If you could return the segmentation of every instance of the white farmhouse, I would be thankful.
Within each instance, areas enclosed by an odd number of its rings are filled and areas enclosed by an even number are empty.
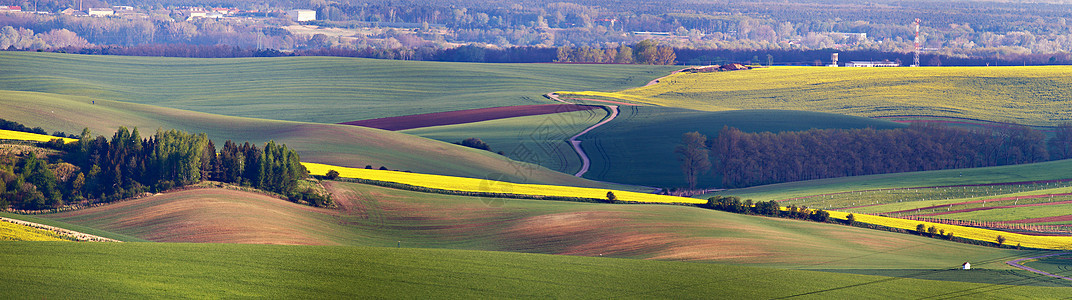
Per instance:
[[[964,262],[962,265],[962,269],[965,270],[970,270],[971,266],[972,265],[968,262]]]
[[[315,10],[301,9],[288,10],[287,13],[291,20],[296,22],[311,21],[316,20],[317,15]]]

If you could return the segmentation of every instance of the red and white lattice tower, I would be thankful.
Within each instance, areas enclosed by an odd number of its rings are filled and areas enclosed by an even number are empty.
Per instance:
[[[914,58],[912,67],[916,67],[920,66],[919,55],[921,49],[920,46],[920,36],[919,38],[920,24],[921,20],[917,17],[915,20],[915,32],[914,47],[915,45],[914,52]]]

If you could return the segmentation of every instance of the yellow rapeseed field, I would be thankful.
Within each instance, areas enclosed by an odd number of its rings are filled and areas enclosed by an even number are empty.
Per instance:
[[[0,221],[0,241],[69,241],[56,234],[48,231],[8,222]]]
[[[342,167],[313,163],[303,163],[311,174],[324,175],[330,170],[335,170],[343,177],[391,182],[436,189],[469,192],[503,193],[508,194],[605,199],[608,191],[613,192],[619,201],[653,203],[686,203],[693,204],[706,203],[706,200],[691,198],[660,195],[614,190],[561,186],[530,184],[521,184],[481,179],[435,175],[411,173],[405,172]]]
[[[1018,244],[1024,247],[1061,250],[1072,250],[1072,237],[1066,236],[1035,236],[984,229],[919,221],[862,214],[854,214],[854,218],[859,222],[909,230],[915,230],[918,224],[923,224],[928,228],[932,226],[938,229],[953,233],[956,237],[989,242],[996,242],[998,235],[1006,237],[1005,244],[1014,246]],[[844,220],[849,213],[836,211],[829,211],[831,218]]]
[[[55,136],[43,135],[32,133],[22,132],[6,130],[0,130],[0,140],[22,140],[44,142],[60,138]],[[67,143],[78,141],[77,139],[65,138],[61,138]]]
[[[597,96],[653,105],[713,111],[748,109],[774,109],[825,112],[868,117],[903,115],[922,115],[981,119],[993,121],[1010,121],[1028,125],[1051,125],[1072,120],[1072,79],[1072,66],[1030,66],[1026,67],[949,67],[879,68],[777,67],[728,72],[704,73],[679,73],[664,78],[657,84],[612,93],[598,92],[558,92],[564,96]]]

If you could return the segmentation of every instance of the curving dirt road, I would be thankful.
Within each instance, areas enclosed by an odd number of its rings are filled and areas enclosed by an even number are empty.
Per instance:
[[[574,175],[577,177],[581,177],[586,173],[587,173],[590,167],[590,160],[589,158],[580,146],[581,141],[578,141],[577,138],[590,131],[613,120],[619,113],[618,106],[612,105],[607,106],[611,110],[611,114],[600,122],[575,135],[568,140],[576,152],[578,153],[582,160],[582,168]]]
[[[1065,252],[1061,252],[1063,253],[1058,253],[1038,256],[1023,258],[1005,262],[1011,266],[1046,276],[1067,280],[1072,281],[1072,278],[1067,277],[1046,272],[1022,265],[1020,262],[1025,260],[1029,260],[1042,258],[1069,254],[1071,253]]]
[[[608,105],[604,106],[611,110],[611,114],[603,120],[598,123],[571,137],[568,141],[582,160],[582,168],[574,175],[577,177],[581,177],[590,170],[591,163],[590,159],[580,146],[581,141],[576,139],[590,131],[611,121],[618,116],[619,112],[618,106],[614,105]],[[575,104],[561,99],[556,93],[549,93],[544,95],[547,98],[556,101],[569,104]]]

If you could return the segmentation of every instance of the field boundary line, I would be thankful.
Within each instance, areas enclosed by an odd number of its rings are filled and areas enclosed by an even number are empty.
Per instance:
[[[22,220],[0,217],[0,221],[26,226],[49,231],[72,238],[78,241],[97,242],[121,242],[121,241],[80,232],[42,224]]]

